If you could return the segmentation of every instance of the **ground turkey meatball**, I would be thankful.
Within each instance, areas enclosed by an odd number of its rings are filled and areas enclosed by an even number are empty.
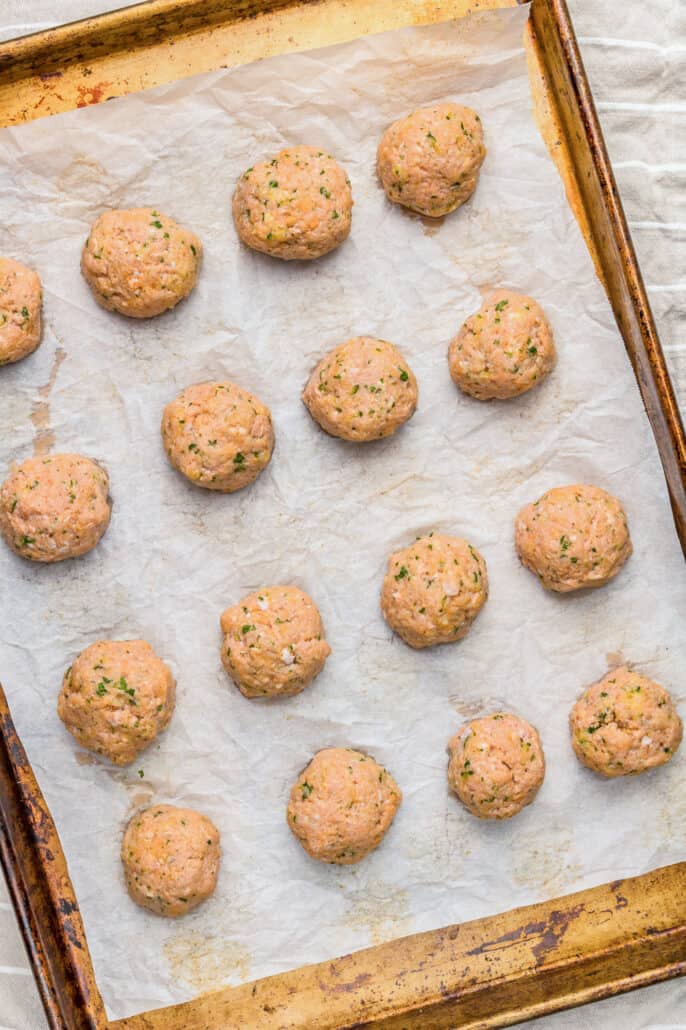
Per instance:
[[[440,534],[431,534],[419,538],[410,546],[390,555],[381,595],[381,604],[384,617],[393,630],[409,645],[418,649],[438,644],[454,642],[465,636],[488,597],[488,581],[486,563],[480,553],[463,539]]]
[[[467,201],[476,187],[480,168],[486,154],[481,123],[478,115],[469,108],[448,102],[418,110],[395,122],[386,130],[379,144],[377,154],[377,170],[379,178],[389,200],[426,216],[439,217],[452,212]]]
[[[193,810],[164,804],[159,804],[141,811],[129,821],[122,840],[121,855],[127,887],[133,902],[159,915],[176,918],[191,911],[208,898],[215,891],[221,855],[219,832],[210,819]]]
[[[0,365],[16,362],[30,354],[38,347],[41,337],[41,313],[42,291],[40,279],[33,270],[11,259],[0,257]]]
[[[319,751],[292,787],[287,812],[287,822],[309,856],[324,862],[345,865],[357,863],[379,845],[391,824],[402,799],[401,791],[391,775],[371,757],[353,749],[332,748]]]
[[[182,391],[164,410],[161,428],[163,442],[170,464],[198,486],[228,493],[234,492],[252,483],[269,463],[275,443],[270,410],[249,392],[228,381],[195,384]]]
[[[517,396],[529,390],[546,377],[554,366],[556,355],[551,329],[540,306],[530,297],[501,289],[489,296],[478,312],[468,318],[450,345],[448,354],[450,373],[457,386],[472,397],[482,400],[495,398],[505,399]]]
[[[472,814],[483,819],[506,819],[515,815],[533,801],[543,781],[545,770],[545,760],[538,732],[529,723],[513,714],[497,713],[465,723],[448,744],[449,757],[448,776],[449,786]]]
[[[83,250],[81,264],[82,272],[98,303],[108,310],[135,318],[150,318],[171,309],[191,292],[196,283],[202,252],[202,245],[196,236],[169,217],[151,208],[107,210],[94,222]]]
[[[77,454],[56,454],[51,456],[27,459],[13,470],[0,488],[0,531],[13,551],[22,557],[40,562],[55,562],[82,555],[94,548],[105,532],[109,523],[111,506],[108,494],[109,478],[105,470],[95,461]]]
[[[245,697],[278,696],[291,696],[303,690],[321,671],[331,650],[324,638],[324,630],[319,612],[311,598],[296,586],[274,586],[248,595],[238,604],[226,609],[221,616],[221,628],[224,635],[221,656],[226,670]]]
[[[175,681],[168,666],[157,656],[150,645],[142,640],[112,641],[103,640],[92,644],[79,654],[64,676],[58,703],[58,715],[80,745],[105,757],[117,765],[127,765],[164,730],[170,721],[175,706]]]
[[[391,435],[412,416],[416,408],[418,391],[415,376],[400,352],[389,342],[369,337],[355,337],[335,348],[322,359],[312,373],[303,393],[303,400],[312,416],[324,430],[334,436],[357,442],[370,441]]]
[[[350,234],[353,201],[349,179],[341,166],[328,154],[314,147],[301,145],[283,149],[271,159],[260,162],[244,172],[235,189],[232,206],[235,225],[241,240],[253,249],[284,260],[319,258],[339,246]]]
[[[551,489],[535,502],[524,507],[515,520],[515,545],[522,563],[539,577],[545,588],[562,593],[605,584],[617,574],[633,551],[625,513],[618,499],[598,487],[586,485],[573,485]]]
[[[570,714],[570,727],[574,751],[581,762],[594,771],[607,777],[637,774],[668,762],[680,745],[682,737],[682,723],[669,693],[656,683],[624,666],[611,671],[602,679],[588,688],[574,706]]]

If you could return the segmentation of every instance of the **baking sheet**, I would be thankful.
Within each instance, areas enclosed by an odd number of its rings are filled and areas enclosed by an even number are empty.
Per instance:
[[[683,570],[652,435],[613,319],[549,158],[533,124],[521,36],[525,11],[488,12],[451,25],[405,30],[194,79],[1,133],[0,251],[37,267],[45,284],[45,342],[33,357],[0,373],[0,468],[37,450],[79,450],[105,462],[115,502],[112,526],[94,553],[76,562],[37,568],[0,550],[4,637],[2,675],[17,724],[63,839],[103,996],[113,1018],[413,932],[491,913],[683,858],[686,841],[686,776],[682,755],[664,769],[628,782],[602,783],[576,764],[568,744],[566,713],[583,686],[624,658],[684,698],[680,675],[686,654],[679,614],[686,610]],[[178,708],[168,732],[128,771],[114,771],[76,749],[54,712],[62,673],[75,654],[96,638],[144,637],[169,661],[178,679]],[[238,174],[260,157],[293,142],[313,142],[334,153],[350,173],[356,203],[351,238],[337,253],[310,265],[283,265],[240,247],[230,220],[230,194]],[[197,231],[206,246],[201,282],[187,302],[149,324],[129,321],[98,309],[78,273],[79,251],[92,221],[106,207],[151,204]],[[574,481],[595,482],[623,498],[636,553],[613,585],[586,596],[550,597],[515,560],[511,523],[519,507],[551,486]],[[339,743],[369,750],[394,773],[406,798],[383,846],[356,868],[325,867],[308,860],[285,826],[284,809],[290,784],[315,749]],[[375,144],[387,123],[412,108],[444,97],[466,102],[482,115],[489,152],[474,200],[438,227],[388,205],[373,176]],[[192,487],[167,466],[157,428],[164,403],[189,382],[225,376],[256,392],[272,409],[278,441],[272,463],[254,487],[225,498]],[[313,594],[334,652],[314,686],[294,699],[267,704],[246,701],[228,682],[219,662],[219,613],[252,588],[294,581]],[[429,529],[465,535],[488,560],[492,596],[469,636],[458,644],[417,654],[391,636],[378,611],[378,595],[388,553]],[[118,859],[120,832],[134,807],[154,798],[206,811],[222,831],[224,861],[213,901],[176,924],[142,913],[126,897]],[[326,350],[358,332],[380,335],[400,345],[420,381],[420,410],[395,438],[360,448],[326,437],[310,420],[298,397],[310,370]],[[486,292],[501,284],[536,295],[552,321],[561,357],[551,380],[518,401],[485,405],[457,394],[447,373],[447,342]],[[509,824],[480,824],[447,793],[445,742],[464,718],[504,706],[537,724],[549,759],[547,778],[535,804]]]

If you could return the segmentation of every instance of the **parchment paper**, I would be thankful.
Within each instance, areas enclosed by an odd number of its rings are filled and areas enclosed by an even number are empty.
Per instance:
[[[0,251],[37,267],[45,283],[45,341],[34,357],[0,371],[1,469],[41,448],[82,451],[106,463],[115,501],[112,525],[99,547],[84,559],[51,567],[36,567],[0,549],[3,633],[2,676],[17,724],[64,842],[100,985],[112,1018],[190,997],[201,990],[279,971],[397,936],[506,909],[683,858],[686,841],[686,779],[683,755],[662,770],[628,781],[602,782],[576,764],[569,745],[566,714],[582,688],[619,660],[631,661],[683,698],[685,583],[656,450],[622,343],[553,166],[534,127],[521,37],[525,11],[490,12],[456,24],[401,31],[208,75],[1,133]],[[79,751],[56,717],[55,704],[64,667],[93,639],[139,637],[148,639],[178,675],[178,708],[168,732],[129,771],[114,771]],[[281,264],[240,247],[230,219],[230,197],[236,177],[254,160],[293,142],[314,142],[335,154],[350,173],[356,202],[351,239],[330,257],[307,265]],[[198,289],[174,312],[142,324],[98,309],[78,272],[80,250],[90,224],[104,208],[150,204],[178,218],[201,235],[207,252]],[[596,483],[621,497],[627,509],[636,552],[614,584],[584,596],[552,597],[516,562],[512,521],[520,506],[553,485],[577,481]],[[404,803],[382,847],[357,867],[334,868],[311,862],[290,834],[283,815],[290,784],[314,751],[330,744],[367,749],[391,769],[404,791]],[[466,102],[482,115],[489,152],[474,199],[437,228],[388,205],[374,177],[374,148],[385,125],[408,110],[445,97]],[[224,376],[252,390],[272,408],[278,441],[271,465],[254,486],[230,497],[189,486],[167,465],[158,435],[162,406],[188,383]],[[218,614],[250,589],[293,581],[314,595],[334,651],[317,683],[297,698],[269,704],[246,701],[220,669]],[[430,528],[467,536],[487,557],[492,596],[469,636],[457,644],[417,654],[393,637],[379,613],[378,595],[388,553]],[[225,854],[216,896],[195,913],[176,924],[141,912],[126,896],[118,858],[120,834],[134,807],[154,799],[198,807],[217,822]],[[312,423],[298,397],[311,368],[327,349],[358,332],[380,335],[399,344],[419,378],[420,406],[412,421],[391,440],[357,447],[329,438]],[[459,395],[448,376],[447,341],[490,288],[503,285],[536,295],[552,321],[561,357],[551,380],[517,402],[483,404]],[[447,793],[445,743],[462,720],[499,706],[515,710],[539,726],[549,762],[546,780],[535,804],[510,823],[482,825]]]

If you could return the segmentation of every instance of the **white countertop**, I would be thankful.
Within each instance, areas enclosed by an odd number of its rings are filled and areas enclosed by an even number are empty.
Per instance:
[[[686,5],[678,0],[655,0],[649,5],[641,0],[568,0],[652,305],[682,410],[686,411],[686,93]],[[686,983],[686,978],[526,1024],[535,1030],[686,1030]],[[43,1030],[47,1026],[7,895],[0,877],[0,1030]],[[131,4],[117,0],[0,0],[0,38],[8,38]]]

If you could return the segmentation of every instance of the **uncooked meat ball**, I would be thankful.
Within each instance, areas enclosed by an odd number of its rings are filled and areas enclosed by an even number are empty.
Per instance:
[[[417,649],[457,641],[466,635],[488,596],[488,580],[485,560],[480,553],[464,539],[440,534],[429,534],[390,556],[381,594],[381,604],[384,617],[393,630],[409,645]]]
[[[389,342],[369,337],[355,337],[335,348],[322,359],[312,373],[303,393],[303,400],[312,416],[323,429],[331,435],[355,442],[370,441],[391,435],[412,416],[416,408],[418,391],[415,376],[401,353]]]
[[[219,832],[210,819],[191,809],[159,804],[148,808],[133,816],[127,826],[122,840],[121,855],[127,887],[133,902],[161,916],[178,917],[191,911],[212,895],[216,886],[221,855]]]
[[[82,272],[98,303],[108,310],[139,319],[154,317],[172,308],[187,296],[195,286],[202,256],[202,246],[197,236],[167,216],[152,208],[108,210],[95,221],[83,249],[81,263]]]
[[[51,456],[30,458],[14,468],[0,488],[0,531],[11,549],[20,556],[38,562],[51,563],[82,555],[94,548],[105,532],[109,523],[111,504],[108,496],[109,478],[105,470],[93,460],[77,454],[56,454]]]
[[[657,683],[623,666],[612,671],[587,689],[574,706],[570,714],[570,726],[573,748],[579,760],[590,769],[606,777],[615,777],[643,772],[669,762],[682,741],[682,723],[670,694]]]
[[[311,858],[328,863],[347,865],[359,862],[379,845],[391,824],[402,799],[401,791],[391,775],[371,757],[356,750],[343,748],[328,748],[318,752],[292,787],[287,812],[289,826]]]
[[[270,411],[257,397],[232,382],[202,382],[188,387],[165,407],[161,429],[164,446],[171,464],[195,484],[208,489],[231,493],[251,484],[269,463],[274,445],[274,436]]]
[[[319,258],[339,246],[350,233],[353,201],[349,179],[344,170],[329,154],[315,147],[301,145],[283,149],[272,158],[259,162],[244,172],[235,189],[232,206],[235,226],[242,241],[253,249],[284,260]]]
[[[515,815],[533,801],[543,781],[545,770],[545,760],[539,736],[534,727],[518,716],[500,712],[465,723],[449,743],[448,783],[459,799],[473,815],[483,819],[506,819]]]
[[[313,601],[305,592],[294,586],[274,586],[249,594],[238,604],[226,609],[221,616],[221,628],[224,635],[221,656],[226,671],[246,698],[288,696],[299,693],[320,673],[331,650],[325,639],[321,617]]]
[[[512,398],[526,392],[543,380],[554,366],[556,355],[551,329],[540,306],[531,297],[500,289],[488,297],[478,312],[468,318],[450,344],[448,357],[451,376],[458,387],[471,396],[480,400]]]
[[[41,313],[42,291],[40,279],[33,270],[12,259],[0,257],[0,365],[16,362],[29,355],[38,347],[41,337]]]
[[[515,524],[515,545],[522,563],[537,575],[546,589],[563,593],[585,588],[602,586],[615,577],[632,552],[626,515],[619,501],[601,488],[578,484],[550,489],[535,502],[524,507],[518,514]]]
[[[127,765],[166,728],[171,718],[175,703],[175,681],[169,668],[156,654],[150,645],[142,640],[111,641],[101,640],[90,645],[80,653],[64,676],[58,703],[58,714],[67,729],[81,746],[103,756],[116,765]]]
[[[395,122],[386,130],[379,144],[377,154],[377,172],[389,200],[426,216],[439,217],[454,211],[468,200],[476,186],[480,169],[486,154],[481,123],[478,115],[470,108],[447,102],[418,110]]]

